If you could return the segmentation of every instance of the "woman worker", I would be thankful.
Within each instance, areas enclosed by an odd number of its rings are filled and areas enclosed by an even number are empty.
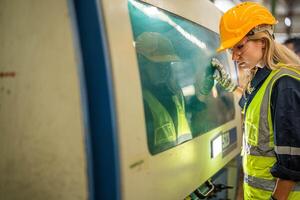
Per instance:
[[[244,200],[291,199],[300,200],[300,81],[300,60],[294,53],[279,43],[275,42],[273,33],[274,25],[278,22],[267,9],[259,4],[251,2],[244,2],[227,11],[222,17],[219,25],[221,40],[221,44],[217,51],[230,50],[232,54],[232,59],[238,66],[239,70],[249,70],[249,80],[244,88],[237,87],[231,80],[228,75],[224,70],[222,64],[215,59],[212,60],[212,65],[221,72],[215,78],[219,84],[223,86],[226,90],[242,97],[239,104],[243,107],[244,119],[243,166],[244,174]]]

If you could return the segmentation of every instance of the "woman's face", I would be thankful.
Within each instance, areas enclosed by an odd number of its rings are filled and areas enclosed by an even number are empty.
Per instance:
[[[255,66],[259,64],[263,64],[262,62],[263,54],[265,46],[265,42],[262,40],[249,40],[247,36],[246,36],[238,43],[231,49],[232,55],[232,60],[236,61],[240,69],[246,69],[250,70],[254,68]]]

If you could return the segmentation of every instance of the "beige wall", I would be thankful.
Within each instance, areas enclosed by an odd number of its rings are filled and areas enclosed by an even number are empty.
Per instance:
[[[87,199],[86,159],[84,147],[84,140],[78,74],[74,48],[70,14],[66,0],[29,0],[25,1],[15,0],[0,0],[0,141],[0,199],[7,200],[51,200],[66,200]]]

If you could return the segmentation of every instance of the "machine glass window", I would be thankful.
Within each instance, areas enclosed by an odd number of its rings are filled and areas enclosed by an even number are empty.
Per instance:
[[[235,113],[233,96],[216,85],[212,77],[213,70],[210,66],[210,60],[215,54],[215,50],[218,46],[219,42],[219,38],[217,34],[200,25],[178,16],[153,6],[137,1],[129,0],[128,4],[134,39],[134,44],[136,51],[138,62],[142,88],[147,135],[148,148],[151,154],[156,154],[180,144],[207,132],[233,119]],[[225,53],[216,56],[225,66],[229,66]]]

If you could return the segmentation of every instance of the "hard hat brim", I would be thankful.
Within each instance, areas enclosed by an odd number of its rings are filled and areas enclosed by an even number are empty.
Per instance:
[[[223,51],[229,48],[232,48],[234,46],[246,36],[242,36],[242,37],[233,38],[222,43],[216,51],[219,52]]]

